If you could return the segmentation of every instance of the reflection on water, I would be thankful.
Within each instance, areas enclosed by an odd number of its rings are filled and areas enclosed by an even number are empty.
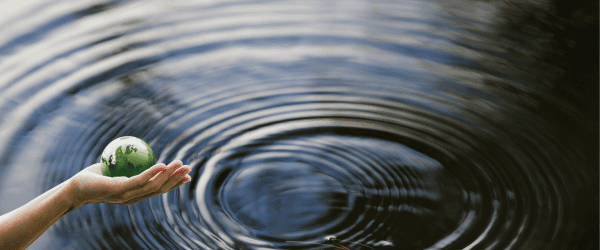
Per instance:
[[[535,1],[314,1],[144,1],[76,2],[39,1],[27,4],[10,0],[0,4],[6,15],[0,15],[0,175],[0,213],[8,212],[99,160],[103,148],[113,139],[127,135],[142,138],[154,149],[160,163],[179,159],[193,166],[191,183],[177,190],[133,205],[92,204],[68,214],[32,245],[31,249],[359,249],[598,249],[598,128],[597,2]]]

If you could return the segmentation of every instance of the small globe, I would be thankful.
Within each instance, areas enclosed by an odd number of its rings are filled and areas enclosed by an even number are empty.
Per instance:
[[[101,157],[102,166],[101,171],[104,176],[115,177],[120,176],[131,177],[139,174],[156,164],[156,159],[150,146],[144,141],[138,138],[130,136],[124,136],[116,139],[109,143],[104,150]]]

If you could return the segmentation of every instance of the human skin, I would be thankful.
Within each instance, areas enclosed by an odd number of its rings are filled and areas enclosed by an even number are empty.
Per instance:
[[[0,249],[25,249],[57,221],[70,212],[84,205],[103,202],[128,205],[132,205],[144,199],[157,195],[166,193],[178,187],[191,180],[188,174],[191,170],[190,166],[184,165],[181,161],[177,160],[167,166],[161,163],[157,164],[140,174],[130,178],[124,177],[108,177],[101,175],[101,163],[89,166],[72,177],[24,205],[0,217]]]

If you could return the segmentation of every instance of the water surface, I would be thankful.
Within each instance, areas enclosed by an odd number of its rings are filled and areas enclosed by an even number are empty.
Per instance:
[[[598,118],[597,51],[597,9],[582,3],[510,1],[312,1],[38,1],[32,2],[2,1],[0,20],[0,212],[6,213],[99,161],[103,148],[114,138],[133,135],[147,141],[161,163],[179,159],[193,167],[192,181],[179,189],[132,205],[90,204],[66,215],[32,245],[33,249],[343,249],[598,249]]]

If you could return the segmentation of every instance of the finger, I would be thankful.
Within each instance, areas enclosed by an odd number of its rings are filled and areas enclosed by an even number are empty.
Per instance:
[[[189,175],[183,178],[175,185],[170,189],[166,192],[169,192],[183,185],[191,180],[191,176],[190,178]]]
[[[168,178],[170,182],[175,183],[176,183],[184,177],[190,172],[191,172],[191,167],[187,165],[185,165],[178,169]]]
[[[176,188],[190,181],[191,181],[191,177],[188,175],[186,175],[178,181],[173,183],[173,184],[166,187],[162,188],[160,192],[162,193],[166,193],[171,191]]]
[[[185,177],[180,179],[177,183],[168,190],[164,192],[153,192],[143,195],[142,196],[133,198],[123,203],[123,204],[127,205],[131,205],[135,204],[140,201],[154,196],[163,194],[173,190],[183,185],[191,180],[191,176],[187,175]]]
[[[183,164],[180,160],[176,160],[169,164],[168,168],[169,168],[167,172],[169,174],[166,176],[171,176],[176,171],[183,166]]]
[[[153,187],[155,187],[155,189],[160,189],[168,179],[172,178],[172,177],[176,172],[177,171],[183,167],[183,163],[181,161],[177,160],[171,163],[167,166],[167,170],[161,175],[151,181],[152,184],[153,182]]]
[[[167,166],[166,165],[162,163],[158,163],[140,174],[135,176],[131,178],[128,184],[127,189],[133,189],[145,186],[152,178],[167,170]]]
[[[165,193],[171,190],[176,186],[182,181],[187,181],[191,180],[191,177],[187,174],[191,172],[191,167],[186,165],[177,170],[163,185],[160,189],[159,193]]]
[[[147,191],[144,191],[152,188],[150,183],[155,179],[160,177],[162,175],[167,171],[167,167],[163,163],[159,163],[148,169],[140,174],[133,177],[129,178],[124,177],[123,184],[123,188],[116,187],[120,189],[115,191],[119,192],[118,200],[127,200],[138,196],[142,194],[147,193]]]
[[[184,176],[186,177],[180,179],[178,182],[173,185],[170,185],[169,189],[161,190],[160,194],[164,194],[169,192],[175,189],[180,187],[191,180],[191,177],[188,175]]]
[[[182,162],[178,160],[171,162],[166,168],[162,163],[162,167],[157,169],[163,170],[160,172],[158,172],[154,178],[150,179],[148,177],[144,177],[139,180],[136,180],[136,184],[131,187],[134,187],[128,190],[121,196],[123,200],[128,200],[133,198],[138,197],[151,193],[159,191],[164,184],[164,183],[168,178],[168,176],[182,166]],[[139,175],[142,175],[151,169],[148,170]],[[152,176],[152,171],[148,176]]]
[[[179,181],[174,187],[167,191],[167,192],[172,191],[172,190],[181,186],[191,181],[191,176],[187,175]]]

